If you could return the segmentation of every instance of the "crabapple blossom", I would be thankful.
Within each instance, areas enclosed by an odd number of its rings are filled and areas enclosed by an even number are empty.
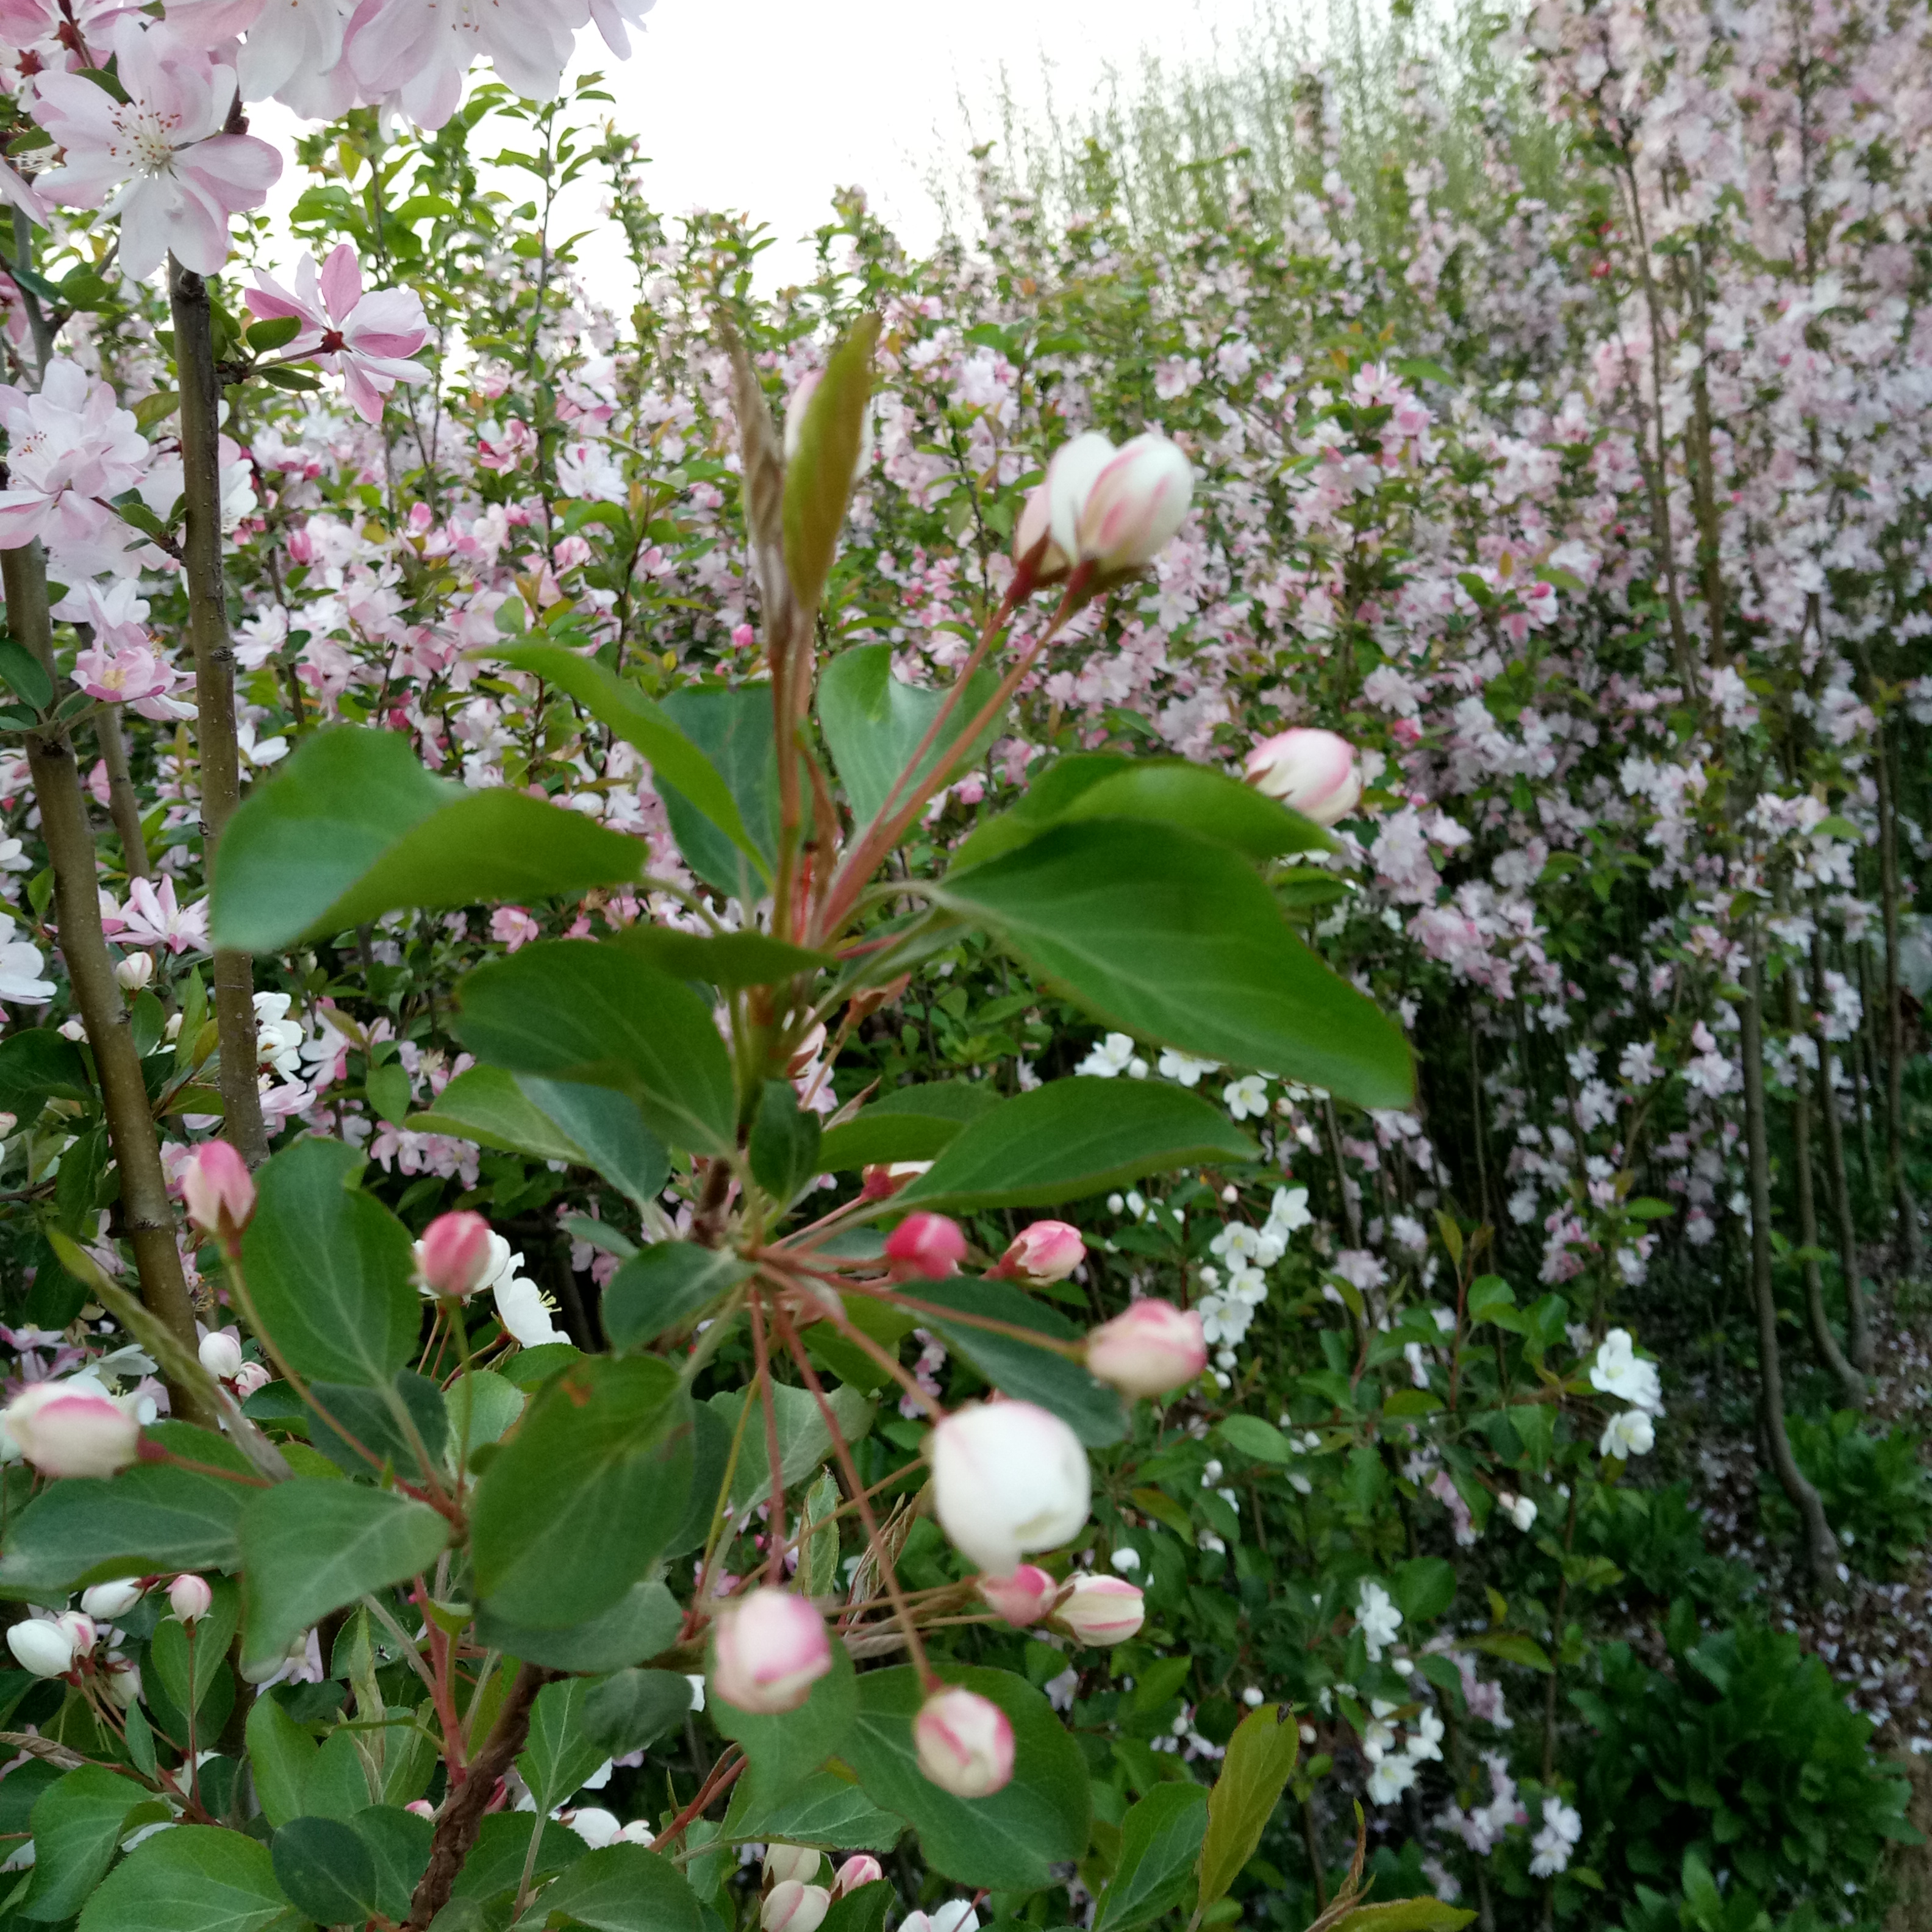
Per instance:
[[[982,1695],[954,1687],[933,1692],[922,1703],[914,1720],[914,1737],[920,1768],[931,1781],[956,1797],[983,1798],[1003,1788],[1010,1780],[1013,1768],[1014,1742],[1010,1722],[1000,1708]]]
[[[44,1004],[54,999],[58,989],[55,982],[43,976],[44,963],[40,950],[28,941],[10,940],[0,943],[0,1000],[19,1004]]]
[[[914,1213],[898,1225],[886,1238],[885,1251],[896,1280],[938,1280],[954,1274],[967,1252],[966,1238],[957,1223],[946,1216],[928,1213]]]
[[[1073,1537],[1087,1519],[1091,1498],[1090,1469],[1085,1451],[1066,1424],[1047,1411],[1022,1401],[968,1404],[939,1421],[926,1438],[926,1451],[932,1468],[934,1510],[941,1528],[957,1549],[989,1575],[1010,1577],[1027,1553],[1054,1548]]]
[[[446,1213],[432,1220],[415,1246],[417,1271],[424,1285],[436,1294],[459,1298],[466,1298],[484,1283],[493,1264],[492,1231],[481,1216],[466,1210]]]
[[[789,1877],[776,1884],[762,1901],[760,1914],[760,1932],[815,1932],[826,1916],[832,1900],[829,1888]]]
[[[37,391],[0,385],[0,423],[8,438],[7,488],[0,490],[0,548],[12,549],[40,538],[52,552],[96,545],[106,526],[125,528],[104,503],[136,484],[150,462],[151,452],[132,412],[120,406],[113,389],[63,356],[49,363]],[[90,82],[76,82],[100,100],[109,98]]]
[[[1363,1636],[1370,1660],[1379,1661],[1385,1648],[1394,1642],[1403,1618],[1387,1590],[1375,1580],[1364,1579],[1360,1586],[1358,1600],[1357,1624]]]
[[[1182,1310],[1156,1298],[1146,1298],[1131,1304],[1123,1313],[1090,1334],[1085,1360],[1090,1373],[1132,1396],[1160,1395],[1185,1386],[1197,1378],[1206,1365],[1207,1348],[1200,1312]]]
[[[184,1624],[192,1624],[207,1615],[212,1605],[212,1591],[205,1578],[191,1573],[177,1576],[169,1587],[169,1600],[173,1615]]]
[[[30,1384],[0,1413],[0,1426],[23,1456],[44,1474],[56,1477],[110,1476],[136,1460],[141,1425],[127,1406],[108,1394],[98,1380],[86,1374],[62,1380]]]
[[[1648,1454],[1654,1444],[1654,1427],[1651,1415],[1642,1409],[1634,1408],[1619,1412],[1609,1419],[1599,1440],[1599,1454],[1604,1458],[1628,1460]]]
[[[53,1620],[31,1618],[10,1626],[7,1632],[8,1648],[20,1666],[36,1677],[50,1679],[64,1676],[74,1668],[76,1647],[72,1636]]]
[[[281,353],[289,361],[312,359],[342,377],[347,401],[366,423],[380,424],[386,398],[399,381],[416,383],[428,380],[429,370],[413,358],[429,333],[420,298],[412,290],[399,289],[364,292],[358,256],[352,243],[338,244],[320,268],[311,255],[298,263],[292,293],[260,269],[256,272],[256,287],[246,292],[247,306],[257,318],[292,318],[302,322],[302,330]]]
[[[218,1380],[230,1381],[240,1372],[244,1360],[241,1345],[234,1336],[222,1330],[214,1330],[202,1336],[197,1352],[202,1367]]]
[[[976,1581],[980,1595],[1006,1622],[1018,1628],[1039,1621],[1052,1607],[1060,1587],[1048,1574],[1034,1565],[1022,1564],[1006,1576],[982,1576]]]
[[[527,99],[548,100],[557,91],[578,32],[591,17],[588,0],[363,0],[349,26],[344,58],[364,98],[374,100],[393,96],[419,128],[434,130],[447,122],[460,98],[464,75],[475,59],[488,58],[512,92]],[[600,21],[635,16],[637,8],[606,0]]]
[[[1296,727],[1260,742],[1249,753],[1244,766],[1247,782],[1259,790],[1318,824],[1330,826],[1351,812],[1360,799],[1364,785],[1352,746],[1334,733],[1318,729]]]
[[[190,1221],[204,1232],[232,1244],[252,1217],[256,1205],[256,1186],[245,1162],[231,1143],[219,1139],[204,1142],[195,1148],[182,1167],[180,1180],[183,1203]]]
[[[1140,1588],[1117,1576],[1080,1572],[1071,1579],[1067,1594],[1056,1604],[1053,1620],[1069,1630],[1077,1640],[1090,1645],[1104,1646],[1124,1641],[1138,1632],[1144,1621],[1144,1596]]]
[[[721,1611],[716,1628],[712,1688],[724,1702],[748,1712],[772,1715],[797,1709],[809,1695],[810,1686],[832,1666],[830,1646],[823,1618],[807,1600],[786,1591],[764,1588],[754,1590]]]
[[[1021,1231],[988,1274],[988,1278],[1012,1279],[1030,1286],[1063,1280],[1081,1265],[1085,1257],[1085,1244],[1078,1231],[1066,1223],[1049,1220],[1033,1222]]]

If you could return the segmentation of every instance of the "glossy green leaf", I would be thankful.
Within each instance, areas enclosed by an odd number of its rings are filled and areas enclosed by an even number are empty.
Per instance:
[[[320,1750],[316,1738],[296,1722],[272,1692],[259,1694],[250,1708],[245,1729],[246,1749],[257,1799],[270,1826],[279,1827],[303,1814],[306,1808],[308,1783]]]
[[[306,1916],[324,1925],[364,1924],[381,1909],[375,1861],[364,1840],[347,1822],[330,1818],[301,1816],[276,1831],[271,1847],[274,1878],[289,1898]]]
[[[690,1481],[692,1423],[676,1370],[658,1358],[581,1359],[538,1392],[512,1439],[500,1450],[478,1482],[471,1513],[472,1551],[478,1592],[495,1616],[532,1628],[558,1630],[586,1621],[615,1604],[649,1569],[685,1516]]]
[[[346,1821],[368,1849],[374,1865],[379,1912],[393,1923],[400,1925],[407,1917],[413,1892],[428,1863],[434,1830],[430,1821],[393,1804],[364,1807]]]
[[[532,1928],[556,1924],[589,1928],[589,1932],[700,1932],[700,1912],[698,1900],[680,1872],[668,1859],[644,1846],[626,1844],[605,1846],[577,1860],[538,1894],[520,1926]]]
[[[566,1628],[535,1629],[506,1622],[485,1605],[477,1611],[476,1628],[479,1641],[506,1655],[548,1668],[595,1675],[624,1669],[662,1654],[676,1642],[682,1623],[682,1611],[664,1583],[652,1580],[634,1583],[608,1607]]]
[[[818,1159],[822,1132],[819,1116],[799,1103],[797,1094],[789,1081],[770,1079],[764,1083],[753,1120],[748,1151],[754,1179],[781,1208],[789,1204],[821,1171]]]
[[[1228,848],[1168,826],[1103,820],[1055,826],[1022,848],[982,865],[948,873],[934,890],[942,905],[984,922],[1034,970],[1062,985],[1097,1016],[1124,1029],[1219,1061],[1317,1084],[1366,1108],[1406,1108],[1413,1100],[1413,1070],[1401,1030],[1354,988],[1331,972],[1295,937],[1260,876]]]
[[[831,970],[838,964],[833,957],[789,944],[755,931],[704,935],[640,922],[626,928],[616,941],[678,979],[700,982],[727,990],[775,984],[800,976]]]
[[[449,1426],[441,1388],[429,1378],[406,1369],[400,1370],[385,1389],[322,1382],[310,1384],[309,1392],[314,1403],[352,1441],[321,1418],[311,1419],[309,1438],[313,1446],[352,1477],[369,1478],[385,1466],[412,1482],[440,1474]],[[374,1464],[356,1450],[358,1443],[377,1459]]]
[[[1129,1414],[1119,1391],[1098,1382],[1078,1360],[1004,1333],[922,1312],[923,1323],[1004,1394],[1042,1406],[1066,1421],[1082,1442],[1090,1448],[1108,1446],[1125,1438]],[[914,1303],[1017,1326],[1060,1341],[1076,1340],[1082,1332],[1054,1310],[1009,1282],[956,1277],[906,1284],[904,1292]]]
[[[590,1689],[584,1713],[585,1732],[608,1756],[622,1756],[644,1749],[681,1726],[692,1709],[692,1686],[685,1675],[669,1670],[622,1669]]]
[[[1099,1902],[1094,1932],[1131,1932],[1184,1902],[1195,1886],[1195,1868],[1207,1828],[1207,1790],[1189,1781],[1159,1784],[1129,1809],[1122,1821],[1120,1849],[1112,1878]]]
[[[832,1434],[817,1400],[808,1390],[776,1382],[772,1387],[782,1487],[789,1490],[832,1458]],[[762,1403],[745,1430],[731,1492],[734,1508],[740,1508],[769,1494],[769,1450]],[[826,1404],[848,1444],[856,1443],[869,1432],[874,1408],[858,1390],[843,1386],[828,1391]],[[746,1394],[730,1390],[712,1398],[709,1405],[735,1429]]]
[[[818,718],[858,828],[865,828],[877,817],[947,701],[953,687],[927,688],[900,682],[892,674],[893,646],[884,644],[848,647],[832,658],[819,677]],[[962,736],[997,689],[999,675],[988,668],[976,673],[950,711],[944,724],[897,796],[900,804],[958,743]],[[969,764],[1000,728],[997,716],[983,729],[965,757]]]
[[[1231,1447],[1255,1460],[1284,1466],[1294,1460],[1297,1451],[1281,1430],[1262,1418],[1238,1413],[1225,1418],[1216,1426],[1216,1432]]]
[[[539,1691],[532,1708],[526,1747],[516,1761],[518,1770],[536,1801],[537,1808],[547,1814],[560,1807],[606,1760],[608,1754],[586,1732],[584,1712],[592,1687],[584,1677],[574,1676],[547,1684]]]
[[[437,1511],[394,1492],[338,1480],[298,1478],[260,1492],[243,1513],[240,1534],[248,1584],[244,1646],[247,1661],[266,1661],[284,1652],[294,1637],[332,1611],[354,1602],[364,1593],[396,1583],[430,1568],[450,1540],[450,1525]]]
[[[84,1058],[77,1043],[67,1040],[52,1028],[31,1027],[15,1032],[0,1043],[0,1105],[28,1120],[38,1114],[41,1104],[49,1098],[88,1101],[93,1091]]]
[[[471,1900],[494,1906],[490,1912],[454,1920],[458,1925],[475,1925],[479,1931],[506,1924],[510,1915],[508,1906],[523,1876],[531,1844],[534,1820],[530,1813],[508,1812],[485,1816],[476,1842],[452,1888],[452,1903]],[[548,1820],[543,1826],[532,1876],[540,1881],[581,1860],[584,1840],[566,1826]]]
[[[244,1237],[243,1263],[250,1301],[278,1350],[298,1376],[310,1379],[380,1388],[412,1358],[420,1335],[423,1306],[412,1282],[414,1254],[409,1233],[386,1208],[352,1184],[365,1163],[363,1154],[340,1142],[304,1137],[273,1157],[257,1172],[257,1210]]]
[[[1149,1173],[1212,1162],[1255,1160],[1259,1150],[1220,1109],[1184,1088],[1165,1082],[1078,1076],[1050,1082],[1006,1101],[968,1124],[944,1147],[930,1169],[892,1200],[892,1207],[953,1209],[1058,1205],[1121,1186]]]
[[[210,1610],[190,1627],[170,1616],[161,1618],[151,1637],[147,1664],[154,1678],[178,1712],[200,1715],[218,1680],[227,1670],[227,1652],[241,1616],[241,1594],[237,1584],[226,1578],[212,1578]]]
[[[888,1090],[843,1125],[832,1127],[823,1136],[819,1160],[827,1171],[848,1171],[870,1165],[931,1160],[970,1123],[1000,1104],[1000,1096],[992,1088],[958,1081],[911,1086]]]
[[[110,1872],[82,1911],[78,1932],[296,1932],[304,1922],[277,1883],[269,1848],[241,1832],[209,1826],[181,1825],[148,1838]]]
[[[809,398],[794,454],[786,464],[782,512],[784,566],[798,604],[807,614],[817,609],[837,548],[866,434],[873,350],[881,326],[879,316],[869,314],[860,316],[830,356],[824,373]]]
[[[1284,1706],[1264,1705],[1249,1712],[1236,1727],[1209,1798],[1206,1831],[1200,1854],[1198,1909],[1204,1912],[1222,1898],[1256,1851],[1299,1756],[1299,1730],[1292,1710]]]
[[[842,1754],[874,1802],[905,1817],[917,1828],[926,1862],[956,1885],[1030,1892],[1051,1884],[1053,1865],[1083,1856],[1091,1829],[1090,1794],[1084,1760],[1043,1694],[1019,1677],[993,1670],[941,1666],[940,1676],[989,1699],[1006,1712],[1015,1742],[1014,1775],[1005,1788],[982,1799],[956,1798],[926,1779],[918,1767],[910,1726],[925,1695],[916,1671],[908,1666],[866,1672],[859,1678],[860,1715]]]
[[[887,1912],[896,1904],[896,1894],[891,1882],[882,1879],[859,1886],[836,1900],[822,1924],[821,1932],[883,1932]]]
[[[796,1710],[777,1716],[756,1714],[739,1710],[716,1694],[707,1703],[707,1713],[722,1735],[740,1742],[750,1764],[747,1778],[754,1787],[750,1802],[767,1808],[790,1796],[842,1748],[856,1720],[858,1705],[856,1676],[844,1645],[833,1642],[832,1669],[812,1685],[806,1702]]]
[[[35,1799],[31,1815],[34,1868],[29,1893],[18,1915],[27,1921],[52,1922],[70,1918],[80,1910],[111,1864],[130,1811],[151,1799],[152,1794],[133,1780],[100,1766],[85,1765],[65,1772]]]
[[[520,1153],[535,1159],[590,1166],[588,1155],[524,1092],[516,1076],[500,1067],[475,1064],[452,1080],[427,1112],[410,1116],[405,1124],[411,1131],[448,1135],[497,1150]]]
[[[826,1850],[868,1850],[883,1853],[891,1850],[907,1828],[905,1819],[876,1804],[862,1788],[830,1771],[815,1774],[787,1797],[771,1804],[756,1800],[743,1779],[736,1786],[724,1824],[728,1839],[814,1845]]]
[[[721,778],[739,811],[743,839],[728,836],[670,778],[660,777],[655,781],[680,849],[692,871],[708,884],[733,897],[755,896],[772,878],[778,830],[778,769],[770,686],[763,682],[734,688],[688,688],[667,695],[662,709],[686,736],[698,746]]]
[[[641,1208],[662,1192],[670,1173],[670,1156],[662,1140],[650,1130],[634,1100],[610,1088],[575,1082],[546,1079],[526,1073],[515,1076],[519,1089],[565,1134],[584,1150],[581,1162],[602,1174]]]
[[[472,790],[428,772],[398,734],[344,726],[308,735],[278,772],[253,790],[224,830],[212,882],[211,927],[217,944],[255,952],[280,951],[305,938],[330,936],[397,909],[529,901],[632,881],[640,874],[644,851],[639,841],[508,786]]]
[[[474,970],[460,982],[454,1028],[463,1043],[480,1058],[517,1073],[553,1081],[584,1082],[619,1089],[635,1102],[646,1126],[673,1145],[716,1154],[734,1148],[735,1101],[729,1057],[705,1002],[687,986],[616,944],[562,940],[534,944]]]
[[[710,1250],[685,1241],[655,1243],[622,1264],[604,1288],[602,1319],[613,1347],[620,1352],[642,1348],[672,1328],[692,1319],[751,1274],[750,1267],[728,1250]]]

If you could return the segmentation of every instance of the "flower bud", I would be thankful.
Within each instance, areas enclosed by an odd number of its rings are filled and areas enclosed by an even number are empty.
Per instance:
[[[1202,1318],[1197,1311],[1179,1310],[1165,1300],[1149,1298],[1133,1303],[1120,1316],[1093,1331],[1088,1339],[1086,1360],[1090,1372],[1132,1396],[1156,1395],[1186,1386],[1200,1375],[1208,1360]]]
[[[435,1816],[435,1807],[427,1799],[419,1798],[411,1802],[403,1808],[408,1813],[432,1821]]]
[[[107,1659],[104,1674],[104,1688],[109,1697],[120,1708],[130,1710],[142,1699],[142,1682],[140,1666],[130,1660],[117,1656]]]
[[[1034,1222],[1020,1232],[988,1274],[989,1277],[1010,1279],[1030,1286],[1058,1282],[1067,1277],[1084,1260],[1084,1242],[1078,1231],[1068,1225],[1052,1220]]]
[[[218,1380],[232,1382],[242,1370],[244,1360],[240,1342],[223,1330],[214,1330],[202,1337],[197,1352],[202,1367]]]
[[[921,1770],[931,1781],[956,1797],[974,1798],[989,1796],[1008,1784],[1013,1768],[1014,1744],[1011,1726],[1004,1712],[988,1699],[962,1688],[953,1688],[933,1693],[922,1706],[914,1723],[914,1742]]]
[[[868,1202],[888,1199],[931,1167],[931,1161],[898,1162],[867,1166],[862,1170],[862,1198]]]
[[[945,1216],[916,1212],[908,1216],[888,1236],[884,1247],[896,1279],[939,1280],[955,1274],[967,1250],[966,1238],[957,1223]]]
[[[1130,440],[1101,469],[1080,508],[1077,527],[1078,558],[1093,563],[1102,579],[1139,570],[1150,563],[1178,532],[1190,507],[1193,478],[1190,464],[1177,446],[1163,436],[1148,432]]]
[[[593,1850],[601,1849],[616,1841],[621,1822],[614,1813],[599,1807],[583,1807],[561,1815],[561,1820]]]
[[[1085,1451],[1067,1424],[1046,1410],[1021,1401],[970,1404],[943,1419],[929,1433],[926,1451],[933,1472],[934,1508],[940,1526],[953,1544],[981,1570],[994,1576],[1010,1576],[1027,1553],[1054,1548],[1073,1538],[1086,1520],[1091,1500],[1090,1472]]]
[[[266,1366],[258,1362],[244,1362],[232,1379],[235,1392],[238,1400],[244,1402],[273,1379],[271,1372]]]
[[[787,400],[783,430],[783,454],[787,466],[795,461],[802,442],[808,406],[823,378],[823,370],[812,370],[802,376],[793,388]],[[859,448],[850,478],[855,488],[871,464],[874,440],[872,406],[868,400],[862,421]]]
[[[1348,814],[1360,799],[1363,788],[1352,746],[1337,734],[1323,730],[1299,728],[1281,732],[1258,743],[1249,753],[1245,766],[1246,780],[1262,793],[1322,826],[1331,826]]]
[[[115,978],[124,992],[137,992],[146,987],[153,979],[154,968],[152,957],[146,952],[135,952],[117,962],[114,968]]]
[[[492,1256],[491,1231],[486,1220],[474,1212],[459,1211],[441,1214],[432,1220],[415,1246],[417,1269],[421,1281],[435,1294],[459,1298],[471,1294],[490,1275]]]
[[[832,1667],[830,1645],[823,1619],[806,1599],[785,1591],[762,1587],[722,1610],[716,1627],[712,1688],[718,1696],[739,1709],[757,1714],[776,1714],[796,1709],[807,1700],[811,1684]]]
[[[817,1932],[829,1911],[832,1897],[827,1888],[789,1878],[774,1886],[763,1902],[760,1914],[761,1932]]]
[[[1141,1589],[1116,1575],[1082,1574],[1073,1577],[1069,1593],[1055,1610],[1054,1619],[1082,1642],[1100,1646],[1118,1643],[1136,1634],[1144,1621],[1144,1594]]]
[[[56,1627],[68,1636],[76,1659],[92,1652],[99,1640],[99,1632],[93,1620],[83,1612],[70,1610],[62,1613],[56,1620]]]
[[[1008,1577],[982,1576],[976,1581],[982,1597],[1004,1620],[1017,1628],[1038,1622],[1050,1610],[1060,1586],[1046,1572],[1032,1564],[1022,1564]]]
[[[10,1627],[7,1633],[8,1647],[20,1666],[37,1677],[51,1679],[66,1675],[73,1667],[76,1646],[71,1636],[56,1622],[32,1618]]]
[[[184,1624],[191,1624],[207,1614],[212,1606],[212,1594],[210,1586],[202,1576],[191,1574],[184,1574],[176,1576],[170,1587],[169,1595],[172,1613]]]
[[[767,1846],[762,1867],[764,1880],[768,1884],[776,1884],[791,1879],[808,1884],[818,1877],[823,1854],[816,1848],[773,1843]]]
[[[0,1109],[0,1142],[14,1135],[18,1126],[18,1116],[13,1112]]]
[[[0,1414],[0,1426],[41,1474],[56,1477],[111,1475],[136,1460],[140,1429],[136,1418],[97,1384],[78,1377],[65,1382],[44,1382],[31,1385]]]
[[[182,1167],[181,1180],[182,1198],[190,1222],[206,1232],[230,1240],[248,1225],[255,1208],[255,1184],[240,1154],[226,1141],[215,1139],[199,1143]]]
[[[98,1624],[114,1624],[141,1600],[145,1592],[139,1581],[130,1579],[94,1586],[82,1593],[80,1604],[83,1612]]]
[[[832,1891],[834,1899],[842,1898],[865,1885],[878,1881],[884,1876],[880,1861],[871,1855],[860,1853],[848,1858],[837,1869]]]
[[[1029,492],[1016,524],[1012,548],[1013,559],[1024,572],[1031,562],[1030,585],[1034,587],[1046,586],[1064,578],[1070,562],[1052,536],[1050,501],[1047,486],[1043,483]]]

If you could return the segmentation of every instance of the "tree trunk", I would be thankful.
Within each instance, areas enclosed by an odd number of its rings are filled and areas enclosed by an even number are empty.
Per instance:
[[[1908,1277],[1916,1280],[1923,1273],[1923,1247],[1916,1205],[1906,1169],[1901,1082],[1905,1058],[1904,1015],[1898,970],[1900,881],[1898,862],[1896,814],[1890,773],[1889,749],[1882,724],[1874,747],[1874,768],[1877,785],[1882,903],[1885,946],[1883,991],[1886,1069],[1885,1087],[1888,1178],[1900,1240],[1901,1258]]]
[[[1872,1374],[1875,1364],[1874,1348],[1861,1267],[1857,1232],[1845,1157],[1843,1126],[1834,1082],[1834,1058],[1826,1021],[1824,947],[1822,934],[1814,925],[1810,946],[1811,994],[1819,1058],[1819,1088],[1826,1160],[1847,1308],[1847,1336],[1850,1360],[1862,1374]]]

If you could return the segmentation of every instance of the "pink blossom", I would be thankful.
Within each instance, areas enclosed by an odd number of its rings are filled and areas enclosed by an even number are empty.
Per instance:
[[[15,548],[39,538],[53,549],[70,542],[92,542],[104,526],[118,520],[100,500],[119,495],[138,481],[149,459],[149,448],[131,412],[120,408],[110,386],[92,380],[74,362],[62,358],[49,364],[38,392],[10,385],[0,386],[0,424],[8,436],[8,488],[0,491],[0,548]]]
[[[384,400],[399,380],[417,383],[428,380],[428,369],[412,358],[428,334],[420,298],[411,290],[393,290],[364,293],[357,254],[351,243],[339,244],[319,270],[313,256],[304,257],[297,268],[294,293],[258,269],[256,288],[246,292],[248,308],[257,318],[292,317],[302,322],[303,329],[288,347],[286,360],[313,359],[343,377],[347,400],[364,421],[374,426],[381,422]]]
[[[172,953],[208,950],[208,903],[205,898],[184,910],[178,908],[173,878],[164,876],[158,889],[149,879],[132,880],[123,920],[123,930],[128,942],[142,947],[164,946]]]
[[[363,0],[350,26],[344,57],[367,100],[397,97],[404,112],[424,129],[438,129],[449,118],[460,98],[464,74],[478,58],[491,60],[500,79],[523,98],[548,100],[556,93],[578,32],[590,18],[590,0]],[[599,27],[640,10],[606,2]]]

